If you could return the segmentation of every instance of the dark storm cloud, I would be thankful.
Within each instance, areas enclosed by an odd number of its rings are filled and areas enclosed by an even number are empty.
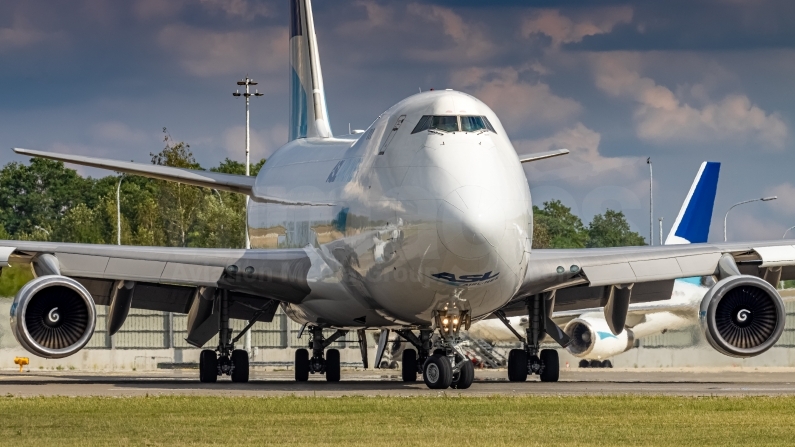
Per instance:
[[[634,7],[633,23],[619,25],[610,33],[585,37],[581,42],[566,44],[566,50],[600,51],[631,50],[636,51],[661,50],[726,50],[730,51],[777,48],[795,48],[795,29],[792,25],[795,14],[795,2],[783,1],[675,1],[626,3]]]

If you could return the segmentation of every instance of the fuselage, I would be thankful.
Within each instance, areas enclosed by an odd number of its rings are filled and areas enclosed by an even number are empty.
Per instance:
[[[419,93],[400,102],[379,116],[364,133],[334,138],[306,138],[294,140],[273,153],[258,176],[247,216],[252,248],[305,248],[313,263],[307,279],[312,291],[301,303],[285,305],[286,312],[297,321],[344,327],[430,325],[435,309],[464,309],[475,319],[502,307],[517,292],[526,272],[532,237],[531,195],[519,159],[496,115],[484,104],[470,95],[452,91]],[[317,204],[313,206],[291,206],[257,202],[258,194]],[[430,123],[431,117],[438,117],[436,129]]]

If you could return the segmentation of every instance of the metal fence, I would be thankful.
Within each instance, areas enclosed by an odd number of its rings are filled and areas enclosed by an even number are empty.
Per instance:
[[[112,337],[108,337],[106,329],[106,306],[97,306],[97,320],[95,332],[86,349],[166,349],[170,348],[185,349],[195,349],[184,340],[187,336],[187,315],[166,312],[135,309],[131,309],[123,327]],[[258,322],[251,329],[251,346],[262,348],[289,348],[306,347],[309,340],[308,331],[299,339],[300,325],[289,319],[280,309],[271,323]],[[350,332],[330,346],[339,349],[351,346],[358,349],[356,332]],[[246,326],[246,322],[241,320],[230,320],[234,335]],[[218,343],[217,335],[207,343],[205,347],[215,347]],[[328,331],[326,335],[330,335],[335,331]],[[242,339],[237,345],[242,347]]]
[[[165,312],[131,309],[128,318],[119,332],[111,339],[105,331],[105,322],[106,306],[97,306],[97,330],[86,348],[93,349],[115,348],[120,349],[159,349],[164,348],[195,349],[184,341],[187,335],[187,316]],[[262,348],[292,348],[307,347],[309,338],[306,332],[300,340],[297,336],[300,330],[300,325],[290,320],[280,309],[271,323],[256,323],[251,330],[251,346]],[[646,337],[640,340],[639,345],[647,349],[682,348],[696,345],[703,339],[703,333],[698,325]],[[787,302],[786,306],[787,316],[785,330],[776,347],[795,348],[795,302]],[[352,331],[338,341],[332,344],[333,348],[342,349],[348,347],[358,349],[356,333]],[[238,333],[247,323],[241,320],[232,320],[233,333]],[[211,347],[217,346],[217,335],[204,346]],[[499,345],[513,347],[512,342]],[[553,347],[553,344],[545,343],[545,347]],[[328,336],[334,331],[328,331]],[[243,346],[240,341],[237,346]]]

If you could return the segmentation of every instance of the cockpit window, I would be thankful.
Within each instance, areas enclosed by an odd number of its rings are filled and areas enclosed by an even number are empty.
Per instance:
[[[492,125],[485,116],[438,116],[424,115],[419,121],[413,130],[412,134],[426,130],[435,129],[447,132],[465,131],[466,132],[474,132],[486,130],[496,133]]]
[[[467,132],[473,132],[481,130],[487,129],[482,116],[461,116],[461,130]]]
[[[487,117],[483,116],[482,118],[485,125],[488,130],[496,134],[496,131],[490,122]]]
[[[436,129],[447,132],[454,132],[459,130],[458,117],[456,116],[433,116],[430,128],[432,129]]]
[[[412,134],[420,132],[429,129],[432,116],[428,115],[424,115],[420,120],[413,130]]]

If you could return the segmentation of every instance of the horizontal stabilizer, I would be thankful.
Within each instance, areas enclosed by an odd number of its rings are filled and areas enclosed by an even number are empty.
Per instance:
[[[521,163],[527,163],[554,157],[569,154],[569,149],[558,149],[554,150],[532,154],[522,155],[519,156]]]
[[[180,168],[142,163],[128,162],[91,157],[56,153],[18,148],[12,149],[18,154],[49,159],[141,176],[219,190],[244,194],[252,196],[252,199],[258,202],[288,205],[317,206],[330,206],[330,203],[313,203],[296,201],[274,197],[254,196],[252,192],[256,177]]]

